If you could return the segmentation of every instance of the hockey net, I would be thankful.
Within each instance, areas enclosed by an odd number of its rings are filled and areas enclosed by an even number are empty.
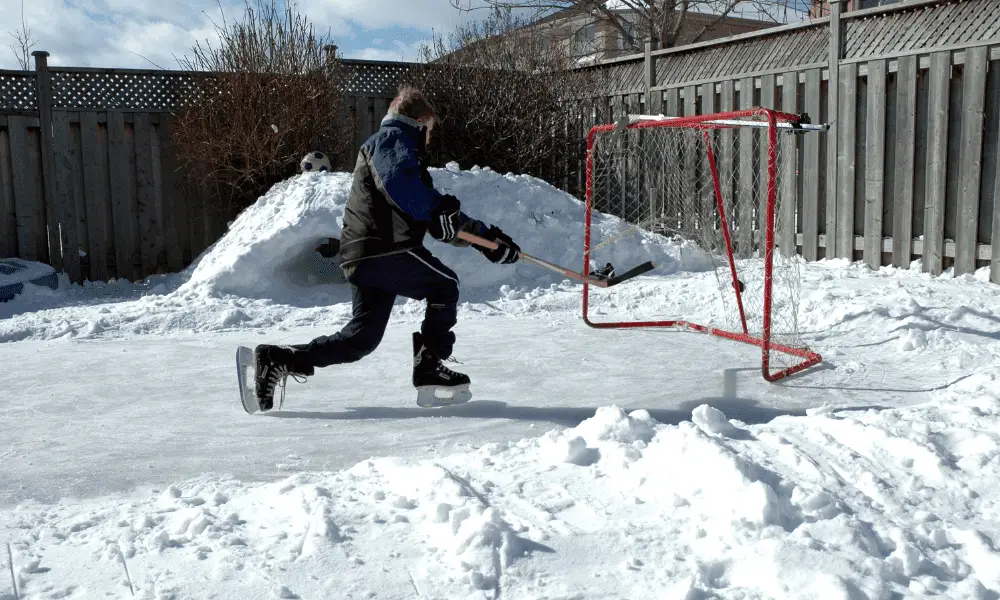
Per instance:
[[[804,343],[798,325],[800,259],[795,252],[795,136],[806,132],[798,117],[761,108],[742,111],[671,119],[642,117],[593,128],[588,139],[587,194],[584,255],[587,272],[595,272],[614,260],[617,246],[629,241],[669,238],[681,245],[694,245],[714,272],[719,302],[714,311],[671,319],[623,318],[609,320],[601,302],[611,304],[616,290],[584,285],[584,320],[593,327],[680,327],[758,346],[761,350],[761,372],[766,380],[775,381],[819,363],[822,358]],[[609,216],[597,228],[593,216],[595,212]]]

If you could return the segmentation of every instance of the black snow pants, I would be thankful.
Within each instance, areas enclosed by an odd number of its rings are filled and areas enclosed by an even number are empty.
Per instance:
[[[427,301],[427,307],[421,330],[424,346],[436,356],[443,359],[451,357],[455,339],[452,329],[456,324],[459,293],[459,281],[457,275],[422,246],[407,252],[361,260],[349,278],[353,296],[353,317],[339,332],[331,336],[318,337],[308,344],[297,346],[303,352],[302,361],[316,368],[358,361],[373,352],[381,342],[389,320],[391,311],[397,296]]]

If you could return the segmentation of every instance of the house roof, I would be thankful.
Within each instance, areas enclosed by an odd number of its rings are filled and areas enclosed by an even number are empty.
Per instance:
[[[528,29],[542,25],[587,15],[589,11],[580,7],[574,6],[558,10],[548,15],[541,17],[521,28]],[[775,22],[731,16],[726,16],[721,22],[748,27],[764,28],[777,26]],[[687,11],[685,18],[702,25],[718,19],[719,14],[693,11]],[[635,12],[631,9],[625,8],[611,8],[615,13],[624,14]]]

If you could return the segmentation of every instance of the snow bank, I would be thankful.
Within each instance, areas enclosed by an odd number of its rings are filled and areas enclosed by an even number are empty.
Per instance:
[[[980,373],[928,405],[900,409],[779,418],[769,424],[748,426],[705,404],[677,426],[657,423],[647,412],[605,407],[576,427],[434,460],[372,459],[336,473],[298,473],[275,483],[255,484],[205,477],[156,490],[146,498],[109,499],[0,512],[0,530],[15,531],[15,566],[22,592],[36,599],[124,592],[126,563],[138,598],[206,598],[223,592],[234,597],[336,597],[510,598],[903,598],[908,597],[991,598],[1000,592],[1000,514],[995,501],[1000,477],[1000,384],[993,373]]]
[[[351,181],[350,173],[313,173],[299,175],[278,184],[240,215],[223,238],[200,259],[179,294],[194,292],[204,296],[233,295],[248,298],[269,298],[282,301],[309,293],[302,284],[332,282],[336,277],[314,277],[312,282],[304,275],[316,269],[314,249],[327,238],[338,238]],[[436,188],[459,197],[467,214],[502,228],[527,252],[574,269],[581,269],[584,226],[584,205],[579,200],[536,178],[525,175],[502,175],[486,168],[460,171],[454,163],[443,169],[430,169]],[[465,300],[493,297],[502,286],[538,288],[561,282],[566,278],[533,265],[500,266],[491,264],[477,251],[438,243],[428,236],[425,244],[460,276]],[[682,270],[697,271],[709,268],[708,260],[695,246],[678,244],[651,234],[640,234],[618,242],[607,259],[620,268],[651,260],[659,267],[651,275],[666,275]],[[595,216],[595,245],[620,222],[616,217]]]

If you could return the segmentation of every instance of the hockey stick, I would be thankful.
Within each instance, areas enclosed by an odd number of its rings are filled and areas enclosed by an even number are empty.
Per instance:
[[[9,541],[7,544],[9,567],[10,575],[11,577],[14,595],[15,600],[20,600],[16,576],[15,573],[13,556],[11,543]]]
[[[596,278],[565,268],[523,252],[519,252],[520,258],[537,265],[561,274],[571,279],[599,287],[607,288],[621,283],[653,269],[655,265],[650,261],[639,265],[620,275],[608,278]],[[498,244],[484,238],[465,232],[459,232],[458,237],[468,242],[490,249],[498,249]]]

